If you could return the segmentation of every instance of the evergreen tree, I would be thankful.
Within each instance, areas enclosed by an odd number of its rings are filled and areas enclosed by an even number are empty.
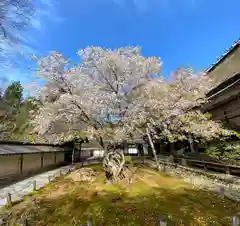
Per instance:
[[[4,93],[3,98],[4,100],[10,107],[17,108],[19,109],[20,105],[23,100],[23,88],[20,82],[19,81],[15,81],[7,87]]]

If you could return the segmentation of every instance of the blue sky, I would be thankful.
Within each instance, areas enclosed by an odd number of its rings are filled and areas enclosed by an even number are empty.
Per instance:
[[[129,45],[137,45],[141,46],[143,55],[148,56],[159,56],[163,61],[163,72],[166,76],[180,66],[191,66],[198,70],[204,70],[211,64],[232,45],[234,41],[240,37],[240,20],[239,18],[240,0],[169,0],[70,0],[41,0],[41,4],[37,3],[37,12],[30,26],[23,35],[26,45],[19,47],[24,54],[35,53],[38,55],[45,55],[52,50],[58,50],[73,61],[77,63],[78,59],[76,54],[79,48],[84,48],[89,45],[95,45],[103,47],[114,48]],[[26,60],[21,60],[18,66],[3,68],[0,73],[0,77],[6,76],[10,80],[20,80],[24,85],[36,79],[32,76],[32,70]]]

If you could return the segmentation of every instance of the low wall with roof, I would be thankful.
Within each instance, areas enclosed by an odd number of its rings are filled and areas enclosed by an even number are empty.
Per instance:
[[[0,179],[4,179],[9,177],[13,175],[24,174],[46,168],[63,163],[65,160],[65,154],[63,150],[51,147],[42,147],[28,146],[22,147],[15,145],[13,148],[13,145],[0,145]]]

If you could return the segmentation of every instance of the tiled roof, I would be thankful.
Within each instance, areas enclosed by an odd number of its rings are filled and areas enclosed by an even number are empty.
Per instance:
[[[4,155],[21,154],[39,153],[44,152],[44,153],[51,152],[58,152],[63,151],[63,148],[58,147],[44,146],[40,146],[22,145],[0,145],[0,155]]]
[[[239,46],[240,48],[240,39],[238,39],[238,40],[234,42],[234,43],[230,48],[225,51],[225,53],[220,56],[215,63],[214,63],[209,67],[207,68],[205,72],[208,73],[211,71],[221,62],[230,54],[235,51]]]

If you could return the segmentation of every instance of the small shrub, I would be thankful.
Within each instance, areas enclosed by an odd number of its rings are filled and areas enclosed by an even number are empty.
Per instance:
[[[233,164],[240,164],[240,141],[218,141],[220,142],[210,144],[207,148],[206,150],[206,154],[216,159],[227,162]]]
[[[124,157],[126,165],[127,164],[132,164],[132,157],[129,155]]]

